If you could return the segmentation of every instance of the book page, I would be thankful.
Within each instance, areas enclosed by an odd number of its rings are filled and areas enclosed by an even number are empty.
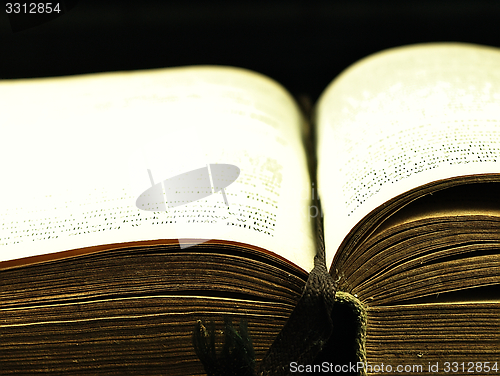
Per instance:
[[[111,73],[61,78],[0,81],[0,108],[4,146],[1,150],[3,190],[1,200],[0,261],[98,245],[156,239],[223,239],[255,245],[276,253],[308,271],[312,269],[315,251],[308,211],[310,184],[302,138],[303,118],[293,98],[279,85],[266,77],[243,69],[224,67],[186,67],[147,71]],[[184,200],[168,200],[154,210],[148,201],[151,187],[171,187],[175,195],[180,193]],[[234,174],[217,186],[216,179],[226,170]]]
[[[318,168],[319,190],[325,214],[325,239],[329,263],[348,232],[371,211],[398,195],[429,182],[465,175],[496,173],[500,172],[500,52],[493,48],[455,43],[442,43],[396,48],[368,57],[349,68],[328,87],[320,99],[317,109],[318,139]]]

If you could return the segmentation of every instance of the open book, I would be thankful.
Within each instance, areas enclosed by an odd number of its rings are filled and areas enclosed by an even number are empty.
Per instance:
[[[261,358],[293,310],[313,265],[316,252],[314,218],[323,216],[327,264],[340,289],[360,299],[367,312],[366,343],[367,373],[381,371],[375,366],[422,365],[424,373],[437,364],[440,370],[481,366],[498,370],[500,315],[500,50],[488,47],[450,43],[402,47],[375,54],[352,65],[326,88],[310,116],[306,116],[290,93],[272,79],[240,68],[203,66],[0,82],[2,184],[0,246],[0,368],[4,370],[95,372],[106,369],[140,373],[203,374],[190,341],[195,320],[219,320],[225,315],[247,319],[257,359]],[[314,140],[315,154],[307,147]]]

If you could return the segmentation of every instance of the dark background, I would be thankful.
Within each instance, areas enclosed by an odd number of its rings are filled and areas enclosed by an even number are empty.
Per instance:
[[[125,1],[70,0],[60,3],[67,13],[48,21],[32,15],[9,19],[4,8],[0,16],[0,77],[5,79],[31,77],[67,75],[105,71],[129,70],[199,64],[212,64],[242,66],[275,78],[294,94],[308,94],[314,101],[328,83],[346,67],[366,55],[391,47],[413,43],[439,41],[459,41],[490,45],[500,47],[500,1],[431,0],[417,1],[390,0],[282,1]]]

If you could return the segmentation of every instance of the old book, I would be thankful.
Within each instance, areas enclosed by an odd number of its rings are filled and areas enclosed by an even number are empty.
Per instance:
[[[490,47],[453,43],[408,46],[384,51],[355,63],[326,87],[311,116],[306,116],[290,93],[272,79],[241,68],[204,66],[0,82],[3,146],[0,251],[0,367],[5,373],[24,372],[118,373],[199,375],[205,373],[193,349],[192,334],[196,320],[215,321],[220,329],[223,318],[246,319],[257,360],[261,359],[295,307],[313,265],[316,252],[314,218],[324,217],[326,262],[340,290],[359,300],[366,311],[366,357],[361,365],[365,373],[401,373],[399,367],[410,366],[421,372],[497,372],[500,349],[500,196],[500,50]],[[340,364],[294,364],[287,365],[293,373],[315,366],[344,366]]]

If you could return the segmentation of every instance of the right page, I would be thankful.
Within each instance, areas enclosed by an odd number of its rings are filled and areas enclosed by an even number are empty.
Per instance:
[[[348,233],[352,244],[375,227],[361,225],[377,211],[383,212],[387,202],[397,197],[399,207],[418,197],[420,186],[423,193],[461,182],[497,180],[500,169],[500,50],[489,47],[457,43],[435,43],[396,48],[373,55],[355,64],[333,81],[320,98],[316,110],[319,192],[324,213],[325,239],[327,254],[327,266],[331,264],[337,250],[346,246]],[[406,192],[412,192],[407,199],[400,199]]]

